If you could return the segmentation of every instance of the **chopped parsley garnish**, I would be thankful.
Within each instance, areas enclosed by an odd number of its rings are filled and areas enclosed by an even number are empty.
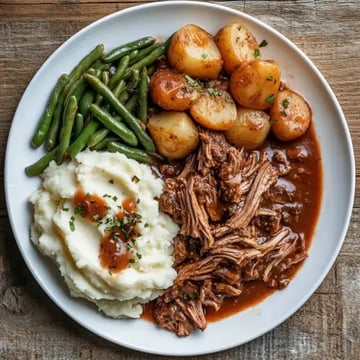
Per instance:
[[[254,51],[254,56],[255,58],[260,56],[260,51],[257,47]]]
[[[288,108],[289,104],[289,100],[288,99],[284,99],[282,103],[283,108],[286,109]]]
[[[265,39],[263,40],[262,41],[259,46],[260,47],[264,47],[268,45],[267,39],[266,41]]]
[[[269,76],[265,79],[268,81],[272,81],[273,80],[273,76]]]
[[[75,230],[75,217],[73,216],[71,216],[69,223],[70,229],[73,233]]]
[[[209,56],[205,53],[204,53],[200,56],[204,59],[205,59]]]
[[[221,92],[218,90],[214,88],[210,88],[212,87],[208,88],[207,87],[207,91],[210,95],[217,96],[222,96],[222,92]]]
[[[187,81],[190,85],[194,85],[193,86],[197,84],[197,81],[190,76],[186,74],[184,76]]]
[[[84,215],[86,211],[85,210],[84,206],[82,204],[78,204],[75,208],[75,214],[80,215]]]
[[[134,175],[131,180],[132,182],[137,183],[141,180],[135,175]]]
[[[109,181],[107,181],[111,184],[114,184],[114,180],[113,179],[109,179]]]
[[[233,104],[234,102],[232,98],[228,95],[225,96],[225,100],[228,104],[229,103]]]
[[[275,99],[275,95],[273,94],[272,94],[265,100],[269,103],[273,103]]]

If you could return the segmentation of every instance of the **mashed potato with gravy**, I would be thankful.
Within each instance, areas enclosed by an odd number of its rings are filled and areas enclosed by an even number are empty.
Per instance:
[[[31,231],[31,239],[41,252],[50,257],[56,262],[72,296],[84,298],[96,304],[98,308],[110,317],[139,317],[142,312],[142,304],[154,299],[173,283],[177,272],[172,268],[173,260],[173,239],[178,231],[178,226],[166,215],[158,212],[158,202],[154,199],[162,193],[162,180],[154,176],[149,166],[141,164],[118,153],[101,153],[93,151],[86,151],[81,153],[72,161],[59,166],[53,161],[43,174],[42,182],[38,190],[32,194],[30,199],[34,209],[34,220]],[[74,200],[80,191],[88,201],[83,202]],[[94,204],[100,209],[86,216]],[[130,203],[133,209],[127,209],[124,202]]]

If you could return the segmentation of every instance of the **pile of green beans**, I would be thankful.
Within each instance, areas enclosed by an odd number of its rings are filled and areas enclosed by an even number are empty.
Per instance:
[[[151,163],[153,158],[151,154],[156,151],[153,141],[146,131],[146,125],[148,113],[148,106],[147,99],[148,95],[149,77],[155,69],[155,62],[166,53],[171,37],[162,43],[157,43],[155,37],[147,36],[117,47],[106,54],[103,43],[98,45],[84,57],[72,70],[69,74],[61,74],[50,95],[46,106],[31,141],[32,147],[37,148],[44,145],[47,153],[36,162],[25,168],[26,175],[38,177],[53,159],[59,164],[74,157],[85,148],[98,151],[104,150],[123,153],[128,157],[143,162]]]

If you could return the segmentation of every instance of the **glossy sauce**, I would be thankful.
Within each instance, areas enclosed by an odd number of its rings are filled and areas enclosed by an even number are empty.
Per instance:
[[[116,216],[118,220],[111,230],[106,232],[100,243],[100,263],[104,268],[108,268],[111,273],[117,273],[126,268],[133,259],[133,255],[128,250],[129,244],[135,239],[138,234],[138,230],[136,218],[135,216],[136,206],[133,200],[129,198],[123,200],[122,205],[123,210],[118,212]]]
[[[297,170],[306,169],[310,169],[312,175],[296,179],[293,173],[288,175],[284,176],[284,180],[280,180],[282,185],[291,189],[295,188],[294,199],[301,201],[304,207],[298,221],[291,225],[292,230],[303,236],[305,240],[306,250],[309,250],[320,210],[322,190],[322,174],[321,159],[319,147],[313,127],[310,127],[306,134],[301,138],[290,143],[278,143],[269,141],[265,146],[272,148],[280,147],[285,150],[293,149],[297,147],[304,148],[310,155],[296,166]],[[278,290],[266,286],[262,281],[250,281],[252,282],[244,283],[243,293],[237,297],[225,299],[219,311],[217,312],[212,309],[207,309],[207,320],[211,322],[220,320],[237,313],[249,307],[254,306]],[[291,268],[285,273],[290,279],[294,277],[297,271],[301,268],[302,262]]]
[[[76,191],[73,200],[75,207],[75,212],[91,222],[95,222],[103,218],[107,211],[107,207],[105,199],[95,194],[85,193],[84,189],[80,189]]]
[[[107,269],[112,273],[117,273],[128,267],[129,263],[133,259],[133,255],[128,250],[129,242],[133,241],[138,234],[137,222],[135,214],[136,208],[135,202],[130,198],[125,198],[122,203],[122,210],[117,213],[115,220],[108,224],[109,229],[105,233],[100,242],[99,258],[101,266]],[[83,189],[79,189],[75,194],[73,200],[75,207],[75,212],[90,222],[100,222],[105,216],[108,210],[108,207],[105,199],[95,194],[84,193]]]
[[[287,175],[280,181],[282,186],[286,186],[288,190],[294,189],[294,201],[299,200],[303,205],[302,213],[297,222],[291,225],[293,231],[298,233],[305,238],[306,251],[309,249],[316,225],[320,210],[322,190],[322,172],[320,151],[314,130],[311,126],[306,134],[301,138],[288,144],[275,142],[269,140],[264,146],[275,150],[278,148],[284,150],[290,150],[296,148],[304,148],[310,155],[296,165],[294,169],[300,172],[305,169],[311,170],[311,176],[297,178],[294,173]],[[260,280],[244,283],[243,291],[239,296],[225,299],[222,304],[218,312],[211,308],[207,308],[207,321],[211,322],[220,320],[244,310],[249,307],[254,306],[278,290],[276,290],[267,286]],[[144,307],[143,319],[154,322],[152,314],[153,305],[150,303]],[[302,262],[290,268],[285,275],[290,278],[294,277],[301,266]]]

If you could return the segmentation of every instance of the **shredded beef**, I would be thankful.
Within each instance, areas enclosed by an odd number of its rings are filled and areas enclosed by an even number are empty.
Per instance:
[[[200,144],[197,152],[189,156],[182,162],[159,168],[164,180],[164,190],[159,200],[160,210],[168,214],[180,227],[179,235],[174,239],[175,259],[174,266],[178,274],[173,286],[166,290],[162,296],[155,300],[154,309],[154,318],[160,327],[170,330],[181,336],[188,335],[197,329],[203,330],[207,327],[206,313],[208,306],[218,310],[226,297],[240,296],[245,283],[254,280],[261,281],[270,287],[280,289],[286,286],[290,280],[288,270],[307,257],[303,236],[293,231],[291,225],[298,220],[302,210],[301,203],[295,200],[291,180],[283,178],[291,172],[291,162],[288,158],[286,152],[278,151],[269,154],[266,149],[250,152],[230,146],[221,132],[200,129]],[[301,148],[288,154],[298,162],[307,155]]]

